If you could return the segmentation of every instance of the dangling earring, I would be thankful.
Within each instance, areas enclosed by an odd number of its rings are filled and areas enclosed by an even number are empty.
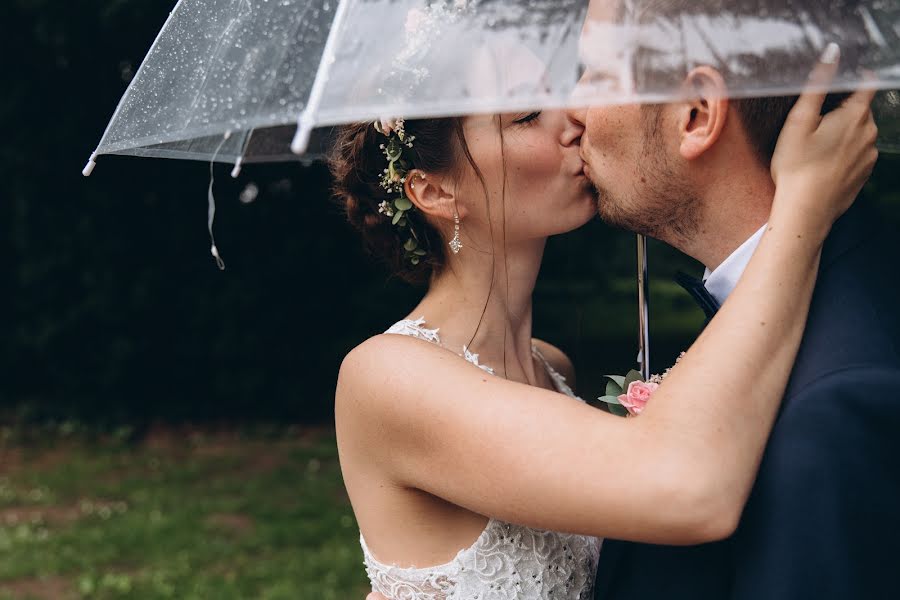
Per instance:
[[[448,244],[454,254],[458,254],[462,248],[462,244],[460,240],[459,231],[460,233],[459,217],[458,212],[454,212],[454,236]]]

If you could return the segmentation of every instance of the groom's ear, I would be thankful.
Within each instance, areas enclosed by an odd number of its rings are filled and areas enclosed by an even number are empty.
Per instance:
[[[729,111],[729,101],[727,97],[727,87],[721,74],[714,67],[702,66],[694,69],[686,76],[684,85],[686,94],[690,99],[679,105],[680,113],[678,119],[678,123],[681,140],[680,153],[685,160],[696,160],[713,147],[720,138],[725,127]]]
[[[427,216],[436,219],[452,222],[457,205],[454,191],[445,177],[430,175],[420,170],[416,169],[408,172],[405,184],[405,191],[407,196],[417,209]],[[461,204],[458,208],[461,219],[463,216],[464,208]]]

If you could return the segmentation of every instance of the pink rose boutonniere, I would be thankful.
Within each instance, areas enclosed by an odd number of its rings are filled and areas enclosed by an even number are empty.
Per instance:
[[[672,369],[668,369],[661,375],[654,375],[646,382],[638,371],[632,370],[625,376],[618,376],[610,375],[606,376],[608,381],[605,393],[599,400],[607,404],[610,412],[619,416],[636,416],[642,413],[654,393]],[[676,362],[680,362],[683,352]]]
[[[626,393],[618,396],[619,403],[632,415],[637,415],[642,412],[654,391],[659,387],[658,383],[639,381],[632,381],[628,387]]]

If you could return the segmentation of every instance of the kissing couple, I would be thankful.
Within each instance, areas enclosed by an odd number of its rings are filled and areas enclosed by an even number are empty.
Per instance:
[[[413,120],[389,119],[343,127],[330,162],[337,197],[366,244],[399,277],[426,287],[420,303],[389,329],[352,349],[341,366],[334,402],[341,470],[356,517],[373,600],[586,600],[776,600],[896,597],[893,563],[900,553],[900,331],[897,281],[884,271],[883,234],[859,194],[877,160],[871,90],[833,98],[820,92],[836,75],[842,50],[831,43],[812,70],[809,89],[797,97],[729,98],[726,76],[713,66],[698,64],[683,75],[690,96],[678,102]],[[707,275],[695,291],[710,316],[705,329],[659,385],[634,386],[630,418],[621,418],[581,401],[572,364],[563,351],[532,337],[532,296],[547,238],[582,226],[598,214],[609,223],[662,240],[706,265]]]

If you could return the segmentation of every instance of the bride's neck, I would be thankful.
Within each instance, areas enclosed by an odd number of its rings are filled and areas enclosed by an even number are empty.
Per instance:
[[[534,383],[535,379],[532,357],[532,296],[544,251],[546,238],[521,244],[495,247],[494,255],[465,246],[459,255],[451,255],[448,265],[432,279],[428,292],[410,316],[425,316],[430,327],[440,327],[441,342],[449,348],[461,352],[463,345],[467,345],[470,351],[479,354],[480,363],[493,367],[498,375],[522,382]]]

